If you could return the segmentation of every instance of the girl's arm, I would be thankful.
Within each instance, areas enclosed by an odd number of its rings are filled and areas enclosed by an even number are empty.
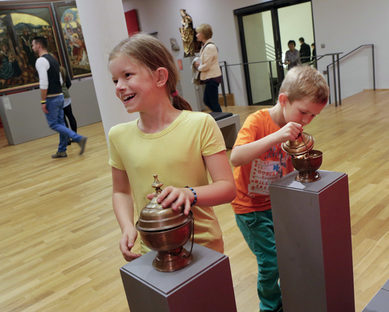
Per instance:
[[[196,206],[212,206],[230,202],[236,197],[236,190],[231,168],[225,151],[220,152],[209,156],[204,156],[205,163],[211,176],[213,182],[209,185],[197,186],[190,185],[197,192],[197,199]],[[180,209],[181,205],[184,205],[184,213],[188,214],[191,208],[191,204],[194,200],[194,194],[189,188],[178,188],[171,186],[167,186],[161,193],[158,198],[158,200],[165,208],[170,206],[175,210]]]
[[[134,226],[134,211],[132,199],[130,193],[130,186],[128,178],[126,171],[123,171],[116,168],[112,167],[112,171],[113,191],[112,196],[113,208],[118,222],[122,232],[122,237],[120,241],[120,249],[124,257],[128,262],[140,256],[140,254],[133,253],[131,250],[134,245],[135,241],[137,237],[137,232]]]

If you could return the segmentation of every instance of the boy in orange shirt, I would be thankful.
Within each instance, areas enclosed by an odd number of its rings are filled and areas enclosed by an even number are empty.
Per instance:
[[[329,88],[323,76],[314,68],[307,66],[296,66],[288,72],[280,88],[277,104],[269,109],[262,109],[250,115],[243,124],[231,153],[231,162],[234,167],[234,177],[237,188],[237,195],[232,204],[235,214],[237,224],[251,250],[257,258],[258,268],[258,275],[257,290],[260,301],[260,312],[282,311],[281,291],[278,282],[279,277],[269,190],[270,183],[284,176],[293,170],[290,157],[281,148],[281,143],[290,140],[296,140],[303,130],[303,126],[309,124],[314,117],[319,114],[328,101]]]

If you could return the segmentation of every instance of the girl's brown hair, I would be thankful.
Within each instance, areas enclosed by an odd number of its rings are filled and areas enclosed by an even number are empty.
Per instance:
[[[137,34],[121,41],[119,44],[114,47],[109,56],[109,61],[115,58],[119,55],[127,55],[135,59],[139,62],[144,65],[152,71],[156,70],[160,67],[166,68],[168,72],[168,79],[166,83],[166,89],[167,93],[172,99],[172,103],[175,108],[181,110],[192,110],[191,106],[185,99],[178,95],[176,88],[179,76],[178,71],[173,58],[171,54],[161,42],[153,36],[145,34]]]

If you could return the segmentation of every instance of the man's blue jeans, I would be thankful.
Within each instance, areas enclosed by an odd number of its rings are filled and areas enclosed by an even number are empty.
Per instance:
[[[73,141],[78,142],[82,139],[82,137],[70,129],[65,126],[64,119],[64,113],[63,109],[64,99],[63,95],[60,95],[52,97],[46,97],[46,107],[49,113],[45,114],[49,127],[53,130],[59,133],[59,141],[58,152],[65,152],[67,148],[67,144],[68,138],[71,138]]]
[[[281,304],[281,291],[278,282],[279,277],[278,268],[276,247],[275,243],[273,222],[271,209],[264,211],[259,211],[243,214],[235,214],[237,224],[251,250],[257,258],[258,270],[257,291],[260,302],[260,311],[269,311],[276,310]]]

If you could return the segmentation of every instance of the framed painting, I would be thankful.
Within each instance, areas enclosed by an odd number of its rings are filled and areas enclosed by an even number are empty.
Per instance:
[[[73,78],[78,78],[92,75],[91,71],[81,26],[78,10],[75,3],[53,3],[54,8],[60,34],[64,48],[65,55],[69,66],[70,76]]]
[[[38,86],[38,76],[35,67],[35,62],[37,57],[32,50],[31,45],[33,37],[40,36],[47,38],[48,44],[48,51],[54,55],[63,66],[64,62],[58,43],[58,38],[55,27],[53,24],[54,20],[53,13],[50,4],[41,4],[43,5],[19,6],[10,8],[4,7],[0,7],[0,95],[15,92],[26,89],[33,88]]]

